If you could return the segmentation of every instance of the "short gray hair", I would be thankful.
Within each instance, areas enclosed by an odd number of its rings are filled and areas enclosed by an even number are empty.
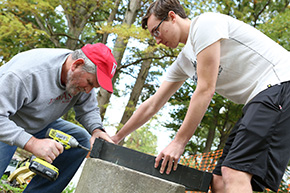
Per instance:
[[[84,67],[83,65],[83,70],[84,70],[89,73],[95,74],[96,72],[96,65],[85,55],[81,49],[78,49],[72,52],[72,59],[75,60],[79,59],[80,58],[84,59],[85,63]]]

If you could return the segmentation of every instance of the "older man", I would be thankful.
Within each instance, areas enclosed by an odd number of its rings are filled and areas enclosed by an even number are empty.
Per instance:
[[[0,67],[0,170],[2,175],[15,151],[17,147],[22,148],[43,159],[51,163],[59,169],[59,177],[53,182],[37,175],[32,180],[27,187],[24,192],[46,193],[50,192],[57,193],[61,193],[69,182],[87,154],[86,150],[80,149],[70,149],[64,151],[63,146],[54,140],[45,138],[46,131],[50,128],[58,129],[76,138],[80,144],[88,148],[92,146],[95,138],[102,138],[106,140],[111,141],[108,135],[104,132],[94,88],[102,87],[112,94],[113,89],[111,80],[115,72],[117,64],[109,48],[103,44],[98,43],[93,45],[89,44],[78,50],[73,51],[66,49],[35,49],[21,53],[12,58],[9,62]],[[73,106],[76,114],[76,120],[80,122],[86,129],[59,118],[70,110]]]

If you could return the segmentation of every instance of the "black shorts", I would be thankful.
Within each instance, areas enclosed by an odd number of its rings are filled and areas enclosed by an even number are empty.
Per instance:
[[[213,173],[218,175],[222,175],[221,171],[221,167],[224,166],[234,169],[252,174],[253,176],[251,183],[254,191],[262,191],[266,187],[272,189],[273,191],[277,191],[290,158],[290,82],[286,82],[279,85],[273,86],[261,92],[248,103],[243,109],[243,115],[239,121],[237,122],[230,135],[223,150],[223,154],[219,160]]]

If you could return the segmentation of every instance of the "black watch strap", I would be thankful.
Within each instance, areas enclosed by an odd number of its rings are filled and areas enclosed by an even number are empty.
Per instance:
[[[100,130],[102,130],[100,131],[106,132],[104,128],[100,127],[97,127],[99,128],[95,128]]]

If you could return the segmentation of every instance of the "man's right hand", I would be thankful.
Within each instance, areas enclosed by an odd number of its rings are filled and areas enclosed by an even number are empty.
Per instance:
[[[90,139],[91,149],[92,149],[94,143],[96,138],[100,138],[111,143],[113,143],[113,142],[110,137],[107,133],[99,129],[95,129],[92,134]]]
[[[46,138],[44,139],[38,139],[34,137],[31,137],[24,147],[24,149],[30,152],[37,157],[41,158],[45,160],[50,163],[52,163],[55,158],[64,151],[64,147],[59,143],[51,139]]]
[[[111,136],[111,140],[116,144],[117,144],[122,140],[118,140],[120,139],[116,136],[118,135],[113,135],[115,136]]]

